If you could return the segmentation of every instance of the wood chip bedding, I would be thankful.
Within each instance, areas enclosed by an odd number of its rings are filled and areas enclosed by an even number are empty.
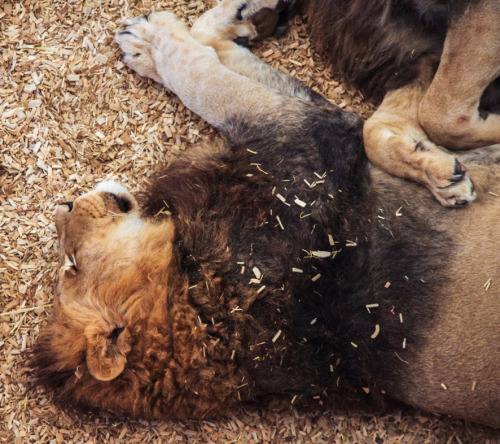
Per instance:
[[[122,64],[113,36],[122,19],[155,10],[169,9],[190,22],[214,3],[207,1],[187,1],[67,0],[0,0],[0,409],[0,443],[97,443],[101,442],[154,443],[180,442],[367,443],[500,443],[498,432],[457,420],[429,415],[409,409],[394,409],[391,415],[355,414],[327,411],[298,411],[292,406],[261,406],[237,412],[230,418],[197,422],[148,422],[126,420],[105,415],[80,415],[59,411],[41,390],[29,390],[30,372],[26,365],[27,352],[50,313],[57,266],[55,229],[53,219],[55,203],[68,200],[94,186],[97,180],[104,178],[124,182],[136,190],[144,179],[156,166],[182,154],[191,144],[214,135],[214,130],[180,103],[176,97],[152,82],[139,78]],[[305,20],[296,17],[285,37],[261,43],[256,50],[267,62],[300,78],[342,108],[369,116],[373,109],[360,95],[348,90],[332,76],[310,48]],[[258,280],[260,271],[253,270]]]

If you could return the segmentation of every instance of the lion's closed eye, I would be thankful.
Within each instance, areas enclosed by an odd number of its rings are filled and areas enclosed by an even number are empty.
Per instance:
[[[109,194],[114,200],[120,211],[124,213],[129,213],[132,208],[132,204],[130,200],[122,196],[117,195],[113,193],[109,193]]]

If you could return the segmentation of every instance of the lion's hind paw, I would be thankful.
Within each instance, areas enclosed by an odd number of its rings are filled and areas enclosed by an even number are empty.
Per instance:
[[[207,45],[212,46],[221,41],[233,40],[239,43],[246,43],[261,40],[273,34],[280,22],[280,14],[295,2],[291,0],[222,0],[218,5],[201,16],[194,24],[191,32],[198,40]]]

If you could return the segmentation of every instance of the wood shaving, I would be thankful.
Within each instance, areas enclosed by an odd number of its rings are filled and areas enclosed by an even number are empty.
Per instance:
[[[306,203],[301,200],[297,197],[296,197],[294,201],[294,203],[303,208],[307,205]]]
[[[311,256],[318,258],[327,258],[332,256],[332,252],[328,251],[312,251],[311,254]]]
[[[258,268],[257,267],[253,267],[252,270],[256,278],[256,279],[261,280],[262,274]]]
[[[280,336],[282,332],[280,329],[274,336],[272,339],[272,342],[275,343],[278,339]]]
[[[379,335],[380,331],[380,326],[381,325],[377,324],[375,325],[375,329],[371,336],[371,339],[374,339]]]
[[[373,304],[368,304],[364,307],[366,307],[368,312],[371,313],[371,308],[378,308],[379,306],[379,304],[377,303],[371,303]]]
[[[483,288],[486,290],[484,291],[488,291],[491,285],[492,280],[490,277],[483,286]]]

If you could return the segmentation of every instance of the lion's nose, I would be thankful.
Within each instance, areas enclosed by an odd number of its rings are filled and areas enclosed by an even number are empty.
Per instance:
[[[58,205],[66,205],[69,209],[68,213],[69,211],[70,213],[73,209],[73,202],[65,202]]]

